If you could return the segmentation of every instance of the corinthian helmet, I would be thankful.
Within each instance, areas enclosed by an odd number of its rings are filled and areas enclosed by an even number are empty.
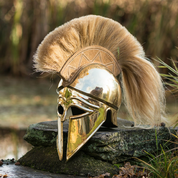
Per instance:
[[[164,113],[164,91],[160,76],[152,64],[145,59],[145,55],[142,47],[136,39],[121,25],[117,22],[100,16],[91,15],[75,19],[57,28],[48,34],[39,46],[34,57],[34,65],[37,71],[50,73],[54,73],[61,77],[57,90],[59,96],[58,101],[58,127],[57,148],[60,161],[63,159],[63,124],[67,119],[69,122],[67,147],[66,160],[70,159],[94,134],[102,125],[109,127],[117,127],[117,113],[121,103],[122,97],[131,116],[132,116],[136,126],[146,124],[153,126],[159,124]]]

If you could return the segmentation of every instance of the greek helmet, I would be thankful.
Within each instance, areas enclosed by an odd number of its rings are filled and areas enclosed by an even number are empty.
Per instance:
[[[66,158],[68,160],[87,142],[102,125],[109,127],[117,127],[117,114],[122,98],[125,103],[126,107],[133,119],[136,126],[146,124],[153,126],[159,124],[164,113],[164,91],[160,76],[152,64],[146,58],[142,47],[133,35],[129,33],[126,28],[121,25],[117,22],[100,16],[90,15],[75,19],[57,28],[46,36],[39,46],[34,57],[34,66],[37,72],[45,72],[60,75],[60,81],[57,90],[59,96],[58,101],[58,127],[57,148],[60,161],[63,159],[63,124],[65,120],[69,122]]]

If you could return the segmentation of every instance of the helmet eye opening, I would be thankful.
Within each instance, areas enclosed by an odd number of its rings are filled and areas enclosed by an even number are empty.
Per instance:
[[[83,110],[82,109],[75,106],[71,106],[71,108],[73,116],[78,115],[85,114],[87,112]]]
[[[58,113],[62,115],[64,113],[64,109],[60,104],[58,107]]]

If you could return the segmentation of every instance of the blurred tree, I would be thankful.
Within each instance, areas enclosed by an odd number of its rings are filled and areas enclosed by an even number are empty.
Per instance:
[[[6,1],[0,0],[0,62],[1,68],[0,73],[9,74],[20,76],[27,75],[31,75],[33,70],[32,67],[32,59],[37,47],[48,32],[60,25],[70,20],[84,15],[93,14],[100,15],[111,18],[119,22],[127,28],[138,39],[145,49],[147,57],[152,58],[158,57],[160,58],[170,65],[168,58],[172,57],[177,60],[177,54],[176,47],[178,43],[177,39],[178,35],[178,12],[176,8],[178,7],[178,0],[120,0],[63,0],[10,0]],[[167,73],[167,69],[161,69],[161,72]]]

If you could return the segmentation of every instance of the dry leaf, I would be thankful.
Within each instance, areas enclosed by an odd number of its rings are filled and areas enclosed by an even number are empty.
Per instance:
[[[148,176],[147,177],[147,172],[143,171],[143,168],[135,165],[133,166],[131,166],[130,162],[126,162],[128,163],[125,163],[124,167],[121,167],[119,173],[119,175],[115,175],[111,178],[147,178]]]
[[[110,176],[110,173],[104,173],[106,174],[102,174],[98,176],[92,177],[95,178],[105,178]]]
[[[126,175],[131,177],[131,176],[135,175],[134,170],[135,169],[134,166],[131,166],[130,162],[126,162],[128,163],[125,163],[124,167],[119,168],[122,170],[119,172],[121,175]]]
[[[175,178],[178,178],[178,174],[176,173],[174,174]]]
[[[15,165],[20,165],[20,162],[16,162]]]
[[[9,176],[6,174],[2,175],[4,174],[0,174],[0,177],[5,178]]]

